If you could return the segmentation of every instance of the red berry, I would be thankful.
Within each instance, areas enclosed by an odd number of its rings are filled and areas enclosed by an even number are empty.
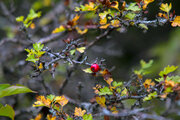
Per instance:
[[[91,67],[91,71],[93,72],[97,72],[101,69],[100,68],[98,64],[92,64]]]

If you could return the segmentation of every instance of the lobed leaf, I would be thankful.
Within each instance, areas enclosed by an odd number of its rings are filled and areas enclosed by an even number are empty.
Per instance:
[[[167,65],[169,66],[165,67],[163,71],[160,71],[159,76],[163,77],[163,76],[175,71],[178,67],[179,66],[172,66],[174,65],[171,66]]]
[[[92,114],[86,114],[84,115],[83,116],[83,120],[93,120]]]
[[[98,93],[100,95],[107,95],[105,94],[109,95],[112,95],[113,94],[111,90],[107,87],[104,87],[103,89],[102,87]]]

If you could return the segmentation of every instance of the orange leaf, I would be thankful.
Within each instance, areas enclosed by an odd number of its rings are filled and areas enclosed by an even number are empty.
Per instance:
[[[76,14],[76,15],[72,20],[72,26],[75,26],[77,24],[77,20],[79,20],[80,16]]]
[[[151,79],[146,79],[144,83],[143,84],[145,88],[150,88],[150,86],[154,86],[155,85],[154,81],[153,83]]]
[[[63,95],[64,96],[58,96],[55,98],[56,102],[60,104],[62,107],[68,103],[68,99]]]
[[[37,107],[42,106],[50,107],[51,101],[51,100],[47,98],[47,99],[43,96],[39,96],[36,98],[37,100],[38,101],[34,102],[33,107]]]
[[[165,81],[165,86],[168,87],[168,86],[175,87],[177,85],[174,81],[168,80],[170,81],[166,80]]]
[[[41,120],[42,116],[42,114],[38,114],[35,118],[34,120]]]
[[[56,120],[56,116],[52,117],[54,116],[48,114],[47,116],[47,120]]]
[[[36,25],[33,23],[31,23],[30,26],[31,29],[35,29]]]
[[[82,117],[86,112],[86,110],[83,110],[80,108],[75,107],[74,115],[77,116]]]
[[[172,21],[171,25],[174,27],[178,26],[179,28],[180,26],[180,16],[175,16],[177,17],[173,20],[175,21]]]
[[[100,71],[100,72],[104,78],[104,80],[109,80],[107,79],[111,78],[111,73],[106,69],[102,70],[104,71]]]
[[[148,4],[154,2],[154,0],[143,0],[144,5],[143,6],[143,10],[145,10],[146,9]]]

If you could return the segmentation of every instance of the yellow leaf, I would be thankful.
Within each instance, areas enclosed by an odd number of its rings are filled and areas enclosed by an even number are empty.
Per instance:
[[[52,31],[53,34],[56,33],[62,32],[66,30],[66,28],[64,26],[60,25],[59,27]]]
[[[179,28],[180,26],[180,16],[175,16],[177,17],[173,20],[175,21],[172,21],[171,25],[174,27],[178,26]]]
[[[99,22],[101,25],[105,25],[107,23],[107,19],[106,16],[103,20],[101,17]]]
[[[68,99],[63,95],[64,96],[57,96],[55,99],[55,101],[61,105],[62,107],[68,103]]]
[[[113,114],[117,114],[118,112],[117,108],[116,107],[112,107],[111,110]]]
[[[107,29],[110,24],[108,24],[100,26],[101,29]]]
[[[88,29],[81,30],[79,27],[76,27],[77,32],[82,35],[83,34],[87,33]]]
[[[93,73],[91,69],[92,68],[87,68],[82,70],[86,73]]]
[[[111,2],[111,3],[110,7],[113,8],[117,9],[119,12],[119,7],[118,9],[119,5],[118,1],[115,1]]]
[[[51,4],[51,0],[44,0],[43,3],[45,6],[50,6]]]
[[[81,53],[85,53],[84,52],[86,48],[84,47],[79,47],[81,48],[77,48],[75,49]]]
[[[105,97],[99,96],[101,97],[96,97],[96,102],[103,107],[106,107],[105,103],[106,101]]]
[[[128,90],[126,88],[122,91],[121,95],[123,96],[124,95],[128,95]]]
[[[93,11],[97,9],[98,8],[94,6],[96,5],[92,2],[89,2],[89,4],[85,4],[85,6],[87,9],[87,11]]]
[[[100,21],[101,26],[102,25],[107,23],[107,18],[106,17],[108,13],[109,15],[109,12],[107,11],[102,12],[104,13],[99,13]]]
[[[115,27],[119,27],[120,25],[120,21],[118,20],[112,20],[111,23],[112,26]]]
[[[38,67],[39,69],[43,69],[43,64],[41,62]]]
[[[143,4],[144,2],[143,6],[143,10],[145,10],[146,9],[148,4],[154,2],[154,0],[143,0]]]
[[[169,11],[170,11],[172,7],[171,2],[168,6],[168,3],[164,4],[163,2],[160,7],[161,10],[167,13],[169,13]]]
[[[106,81],[111,87],[111,83],[113,82],[113,79],[112,78],[108,78]]]
[[[75,107],[74,115],[77,116],[82,117],[86,112],[86,110],[83,110],[80,108]]]

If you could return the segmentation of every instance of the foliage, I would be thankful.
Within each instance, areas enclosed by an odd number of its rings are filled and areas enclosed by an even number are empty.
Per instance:
[[[8,84],[1,84],[0,87],[0,98],[7,96],[13,95],[16,94],[24,93],[33,92],[33,91],[26,87],[22,85],[17,85],[19,84],[15,85],[12,86]]]
[[[25,49],[28,53],[26,61],[30,61],[31,62],[36,63],[39,59],[45,52],[46,51],[40,51],[43,49],[44,45],[40,43],[34,43],[33,45],[33,49]]]
[[[35,92],[26,87],[22,85],[12,85],[12,86],[9,84],[0,84],[0,98],[2,98],[8,96],[14,95],[17,94],[24,93]],[[13,120],[14,120],[15,113],[13,109],[10,105],[7,105],[3,106],[0,102],[0,116],[5,116],[11,118]]]
[[[0,116],[5,116],[11,118],[13,120],[14,120],[15,113],[13,109],[10,105],[4,105],[6,106],[0,105]]]
[[[41,12],[37,12],[37,14],[32,8],[26,18],[25,20],[24,17],[24,16],[17,17],[16,20],[18,22],[22,22],[25,27],[28,28],[32,23],[35,18],[39,18],[41,16]]]
[[[162,77],[169,74],[170,73],[174,71],[179,67],[177,66],[168,66],[164,68],[165,69],[158,74]]]
[[[37,95],[36,100],[32,106],[35,107],[31,113],[37,115],[34,120],[38,120],[46,118],[48,120],[54,120],[58,119],[67,120],[92,120],[97,116],[104,116],[105,120],[110,119],[110,116],[120,119],[146,119],[145,116],[149,119],[147,116],[161,118],[161,115],[152,114],[146,113],[150,108],[146,108],[145,104],[154,99],[160,100],[177,102],[180,98],[180,76],[174,74],[178,67],[179,66],[166,66],[159,74],[160,78],[152,78],[145,76],[151,73],[150,68],[154,65],[152,59],[148,62],[141,60],[139,69],[133,71],[132,76],[130,80],[116,81],[111,73],[113,70],[109,69],[103,58],[94,60],[91,60],[86,52],[101,39],[108,36],[110,32],[119,31],[133,27],[141,28],[145,31],[149,30],[151,27],[156,27],[160,25],[171,24],[172,27],[180,27],[180,16],[175,15],[175,12],[172,12],[172,4],[161,1],[157,1],[158,7],[157,15],[154,15],[155,20],[151,20],[148,16],[149,9],[148,6],[155,1],[153,0],[136,0],[132,1],[104,0],[73,1],[65,0],[64,5],[69,9],[65,9],[70,12],[62,17],[61,15],[57,15],[59,8],[52,11],[48,17],[42,18],[43,24],[40,22],[36,24],[42,27],[35,29],[36,25],[33,21],[41,16],[41,12],[36,12],[31,8],[26,18],[23,16],[16,17],[16,21],[21,23],[24,25],[19,26],[22,33],[22,39],[27,39],[27,41],[20,42],[17,39],[8,41],[15,41],[15,40],[24,45],[22,48],[28,53],[26,60],[28,62],[32,62],[35,67],[34,73],[30,75],[31,79],[36,78],[38,87],[42,86],[44,88],[44,92],[40,92],[40,95]],[[72,93],[77,92],[79,101],[74,100],[64,95],[63,94],[63,90],[71,79],[70,78],[74,71],[79,69],[95,79],[103,79],[104,84],[99,84],[99,81],[93,88],[95,96],[87,103],[81,101],[81,90],[83,87],[81,82],[78,82],[77,90],[76,88]],[[52,84],[46,84],[43,75],[49,72],[54,80],[55,76],[55,73],[59,73],[57,66],[61,68],[63,63],[67,63],[66,79],[59,82],[61,85],[59,92],[55,91]],[[32,92],[35,92],[24,86],[20,85],[0,84],[0,98],[16,94]],[[0,116],[5,116],[14,119],[15,114],[13,108],[8,105],[0,105]],[[38,31],[42,32],[49,31],[53,33],[48,36],[37,41],[29,35],[34,32]],[[65,42],[64,48],[52,48],[51,48],[46,43],[61,39]],[[44,7],[41,6],[51,6],[51,0],[38,1],[31,6],[36,9]],[[69,104],[73,105],[73,111],[67,112],[66,108]],[[51,19],[56,18],[53,22],[57,23],[53,26],[60,26],[52,29],[48,26],[52,26]],[[96,34],[92,41],[87,40],[91,33]],[[9,38],[18,37],[15,33],[11,34],[9,34]],[[80,4],[76,4],[72,8],[71,2]],[[129,100],[133,100],[132,104],[127,104]],[[12,12],[6,12],[6,17]],[[29,26],[33,30],[29,32]],[[21,77],[21,81],[26,81]],[[30,45],[34,48],[29,49]],[[130,105],[130,109],[126,107]],[[65,19],[63,22],[60,20]],[[1,41],[0,44],[4,44]],[[8,17],[11,19],[12,16]]]

